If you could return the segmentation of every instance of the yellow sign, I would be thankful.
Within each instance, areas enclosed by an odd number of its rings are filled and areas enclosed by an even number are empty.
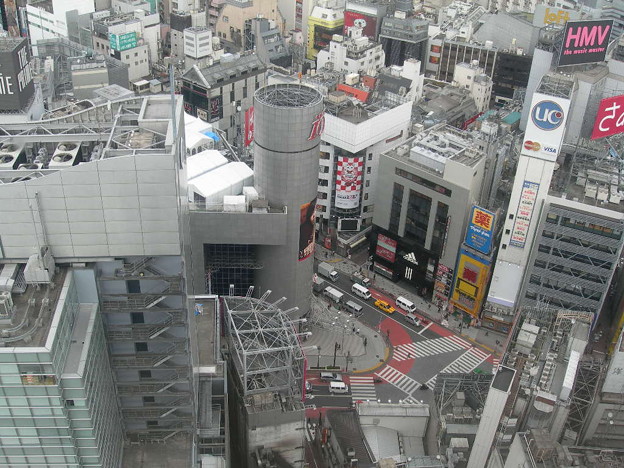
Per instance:
[[[493,215],[489,213],[479,209],[475,207],[473,211],[472,220],[472,224],[480,227],[486,230],[491,231],[492,229]]]
[[[478,317],[485,294],[485,287],[488,279],[490,268],[489,264],[485,263],[475,256],[469,254],[463,249],[458,263],[457,274],[451,296],[451,303],[456,307],[475,317]]]

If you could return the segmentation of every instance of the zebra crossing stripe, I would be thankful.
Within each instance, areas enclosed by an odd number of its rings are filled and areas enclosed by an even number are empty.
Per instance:
[[[466,348],[467,349],[471,348],[473,346],[471,344],[459,337],[455,335],[451,335],[447,337],[462,347]]]
[[[430,327],[432,326],[433,322],[429,322],[423,329],[418,332],[419,335],[423,335],[421,334]]]
[[[370,400],[377,400],[377,397],[374,382],[374,378],[370,376],[362,377],[357,376],[353,376],[349,378],[351,386],[351,394],[353,399]]]
[[[471,372],[482,363],[490,357],[490,355],[477,348],[470,348],[458,358],[438,373],[467,373]],[[434,389],[437,378],[437,374],[429,380],[426,384],[430,389]]]
[[[418,382],[413,379],[390,366],[386,366],[386,367],[376,374],[377,375],[400,390],[410,395],[414,390],[420,386]]]

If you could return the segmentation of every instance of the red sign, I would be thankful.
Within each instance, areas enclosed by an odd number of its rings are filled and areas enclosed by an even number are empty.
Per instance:
[[[325,123],[324,112],[321,112],[316,116],[312,123],[312,127],[308,139],[308,141],[312,140],[320,136],[324,130]]]
[[[252,105],[245,113],[245,136],[244,145],[245,147],[249,146],[254,139],[254,108]]]
[[[356,26],[360,26],[363,30],[363,36],[366,36],[374,38],[376,35],[376,30],[377,18],[365,15],[361,13],[349,11],[345,11],[344,16],[344,35],[347,36],[349,27]]]
[[[624,95],[603,99],[600,103],[599,108],[597,113],[591,138],[592,140],[609,136],[620,133],[624,131]]]
[[[378,237],[376,249],[376,255],[390,262],[394,262],[395,258],[397,242],[394,240],[384,235],[380,234],[379,233]]]

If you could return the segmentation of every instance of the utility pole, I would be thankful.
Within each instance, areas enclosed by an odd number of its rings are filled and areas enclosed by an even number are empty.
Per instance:
[[[340,345],[339,346],[338,342],[335,342],[334,351],[333,361],[333,365],[334,369],[336,367],[336,363],[337,349],[338,349]]]
[[[317,353],[318,351],[317,358],[317,368],[320,368],[320,357],[321,347],[319,346],[317,346]]]

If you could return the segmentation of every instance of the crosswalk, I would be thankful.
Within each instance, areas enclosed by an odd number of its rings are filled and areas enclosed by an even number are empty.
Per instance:
[[[391,384],[400,390],[410,395],[416,389],[420,386],[420,383],[410,377],[406,375],[394,368],[388,365],[375,374],[384,380]]]
[[[374,382],[374,378],[371,376],[350,376],[351,395],[353,400],[375,401],[377,398]]]
[[[438,373],[468,373],[473,371],[478,366],[491,356],[487,353],[475,347],[472,347]],[[429,380],[426,384],[429,388],[433,389],[435,387],[435,383],[437,379],[437,375]]]
[[[394,348],[393,354],[393,358],[398,361],[423,357],[455,351],[463,349],[468,349],[472,346],[468,342],[456,336],[453,335],[445,337],[437,338],[419,342],[415,342],[399,345]]]

